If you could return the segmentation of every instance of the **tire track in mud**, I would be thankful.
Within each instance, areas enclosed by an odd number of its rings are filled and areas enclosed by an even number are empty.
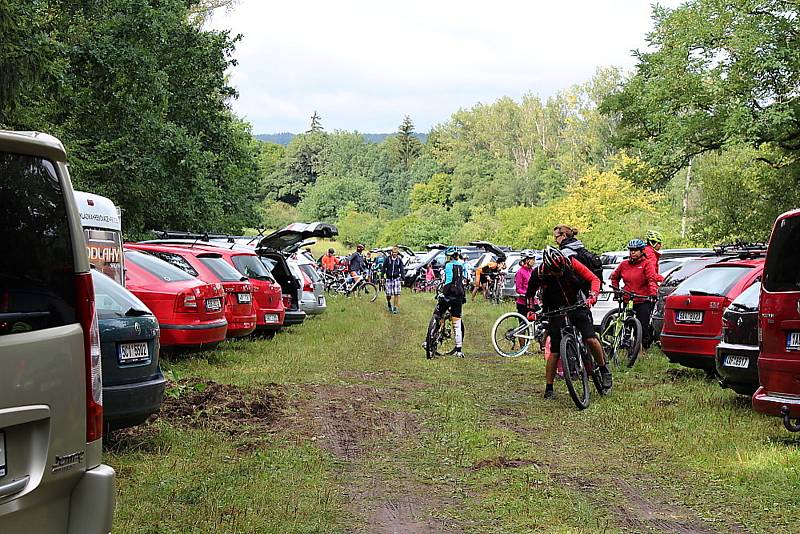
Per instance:
[[[424,431],[412,413],[383,407],[388,403],[401,400],[411,391],[420,389],[420,384],[394,377],[386,373],[350,373],[342,376],[347,382],[338,385],[324,384],[305,386],[305,398],[296,403],[295,429],[342,462],[342,478],[347,481],[343,488],[350,511],[364,523],[352,525],[348,532],[401,533],[418,534],[460,532],[460,528],[445,517],[438,517],[442,510],[454,504],[451,499],[437,494],[434,488],[415,482],[401,460],[395,460],[392,451],[400,449],[405,441]],[[381,463],[402,474],[394,478],[386,478],[379,473],[367,472],[362,464],[374,452],[382,452]],[[384,384],[386,378],[391,379],[392,385]]]

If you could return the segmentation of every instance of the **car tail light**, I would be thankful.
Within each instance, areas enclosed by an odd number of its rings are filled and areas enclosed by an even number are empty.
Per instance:
[[[303,290],[305,292],[313,292],[314,290],[312,283],[310,279],[305,273],[303,277],[304,281]]]
[[[290,295],[286,294],[282,294],[282,301],[285,308],[291,308],[292,303]]]
[[[84,344],[86,367],[86,442],[93,442],[103,437],[102,364],[99,330],[96,312],[93,285],[91,274],[87,273],[76,274],[76,289],[78,318],[84,333]]]
[[[198,304],[200,300],[200,290],[197,288],[191,288],[180,292],[177,296],[176,301],[176,312],[196,312],[198,309]]]

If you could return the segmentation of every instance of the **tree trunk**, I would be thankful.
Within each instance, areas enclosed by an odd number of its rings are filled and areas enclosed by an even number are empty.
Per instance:
[[[683,192],[681,226],[681,237],[685,239],[686,235],[689,194],[691,183],[691,177],[693,161],[693,156],[690,160],[687,168],[685,184]]]

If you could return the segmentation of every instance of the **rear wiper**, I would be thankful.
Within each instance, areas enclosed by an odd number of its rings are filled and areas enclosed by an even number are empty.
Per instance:
[[[136,309],[132,307],[127,310],[127,311],[124,315],[127,317],[136,317],[140,316],[151,315],[151,312],[150,312],[146,310]]]
[[[689,294],[695,296],[711,296],[722,297],[723,295],[716,293],[703,291],[701,290],[689,290]]]

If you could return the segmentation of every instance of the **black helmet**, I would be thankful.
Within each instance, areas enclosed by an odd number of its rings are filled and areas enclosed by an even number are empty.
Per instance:
[[[542,263],[548,272],[562,272],[566,267],[572,264],[560,249],[550,246],[548,246],[543,253]]]

